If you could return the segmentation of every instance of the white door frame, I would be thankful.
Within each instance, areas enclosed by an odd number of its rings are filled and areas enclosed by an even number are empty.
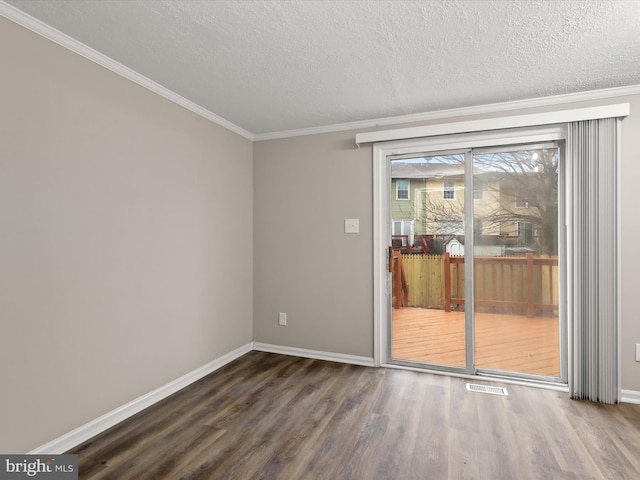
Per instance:
[[[373,144],[373,236],[374,256],[373,261],[374,283],[374,362],[376,366],[388,365],[390,352],[391,278],[389,273],[388,256],[389,239],[391,238],[390,211],[390,188],[391,170],[389,156],[464,150],[464,149],[549,141],[558,141],[566,139],[566,124],[548,126],[486,131],[383,142]],[[562,368],[566,373],[566,366]]]

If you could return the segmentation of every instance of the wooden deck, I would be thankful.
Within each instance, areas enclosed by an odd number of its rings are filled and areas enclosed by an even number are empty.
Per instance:
[[[533,317],[487,313],[476,313],[475,332],[476,367],[556,377],[560,376],[559,328],[558,319],[554,317]],[[446,312],[442,310],[414,308],[393,309],[392,348],[392,358],[400,360],[408,360],[427,363],[458,366],[465,367],[465,353],[464,312]]]

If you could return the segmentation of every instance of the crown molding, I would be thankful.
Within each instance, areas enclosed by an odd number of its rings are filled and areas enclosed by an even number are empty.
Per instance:
[[[5,2],[0,0],[0,15],[17,24],[71,51],[105,68],[186,109],[251,141],[255,140],[254,135],[250,132],[221,117],[127,67],[99,52]]]
[[[607,99],[623,96],[640,94],[640,85],[634,85],[513,101],[442,110],[390,117],[289,130],[254,134],[223,118],[93,49],[9,4],[0,0],[0,15],[17,24],[129,80],[202,117],[251,141],[259,141],[328,133],[350,130],[358,130],[411,123],[455,118],[462,116],[478,115],[538,107],[560,105],[568,103]]]
[[[356,130],[411,123],[447,119],[452,119],[458,117],[502,112],[539,107],[560,105],[570,103],[598,100],[640,94],[640,85],[627,86],[581,92],[513,101],[443,110],[391,117],[351,122],[319,127],[314,127],[269,133],[255,134],[254,141],[269,140],[350,130]]]

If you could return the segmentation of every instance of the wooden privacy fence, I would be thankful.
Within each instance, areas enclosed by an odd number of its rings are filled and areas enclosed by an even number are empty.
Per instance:
[[[474,292],[476,308],[497,311],[518,311],[533,317],[537,312],[552,312],[558,309],[558,257],[543,258],[528,254],[523,257],[474,257]],[[465,288],[464,283],[464,257],[451,256],[447,253],[441,256],[425,255],[401,255],[404,283],[408,289],[408,306],[427,308],[439,308],[449,312],[453,305],[464,305]]]
[[[444,309],[444,285],[443,281],[444,257],[441,255],[414,255],[402,254],[402,261],[406,281],[409,287],[408,296],[408,306],[414,307]]]

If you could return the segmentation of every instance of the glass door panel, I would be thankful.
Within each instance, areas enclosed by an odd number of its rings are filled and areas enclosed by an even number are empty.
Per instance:
[[[560,152],[556,144],[525,146],[489,151],[474,151],[473,163],[474,303],[475,365],[477,369],[496,370],[560,378],[559,276],[558,261],[558,180]]]
[[[391,161],[390,209],[391,217],[390,261],[392,265],[392,286],[391,357],[396,361],[424,363],[437,366],[466,368],[466,340],[464,293],[465,158],[464,153],[396,159]]]

